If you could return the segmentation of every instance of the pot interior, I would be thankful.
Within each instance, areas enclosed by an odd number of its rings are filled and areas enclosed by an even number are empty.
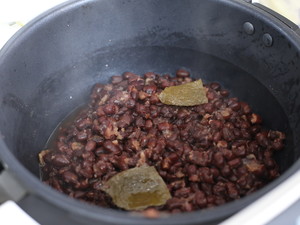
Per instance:
[[[253,111],[261,115],[263,119],[265,127],[270,129],[284,131],[287,135],[286,149],[276,154],[277,161],[283,173],[294,162],[292,134],[288,119],[282,107],[271,92],[252,75],[234,65],[216,57],[203,53],[189,49],[184,49],[173,47],[158,47],[144,47],[124,48],[102,53],[91,54],[87,59],[65,68],[52,74],[40,84],[33,94],[34,97],[28,106],[23,104],[20,96],[8,95],[5,98],[7,106],[23,111],[24,115],[19,119],[21,120],[15,136],[18,141],[14,153],[21,162],[34,174],[39,177],[39,168],[37,158],[38,153],[44,148],[47,140],[57,125],[72,111],[83,104],[87,103],[92,85],[97,82],[104,83],[109,82],[111,76],[121,74],[126,71],[133,72],[139,74],[152,71],[161,74],[169,73],[174,74],[177,68],[186,68],[190,70],[193,78],[202,78],[206,82],[216,81],[230,91],[232,97],[237,97],[242,101],[249,103]],[[10,120],[14,121],[17,119],[11,118]]]
[[[299,146],[300,119],[298,114],[300,106],[299,90],[300,40],[292,34],[256,11],[254,7],[243,1],[222,1],[210,0],[201,2],[192,0],[184,1],[170,0],[125,1],[112,0],[108,1],[83,1],[71,3],[39,18],[23,29],[3,50],[0,57],[0,97],[1,101],[0,122],[1,135],[9,150],[27,170],[39,179],[38,153],[44,148],[49,137],[58,124],[72,111],[88,101],[90,89],[95,82],[107,83],[112,75],[119,75],[126,71],[142,74],[147,72],[166,73],[174,74],[177,68],[187,68],[194,78],[201,78],[206,82],[216,81],[241,100],[249,103],[253,111],[262,115],[264,127],[285,132],[287,136],[285,149],[275,155],[282,173],[289,169],[298,159],[300,154]],[[262,35],[267,32],[273,36],[274,41],[271,47],[266,47],[262,41]],[[243,29],[243,25],[247,20],[255,25],[255,33],[249,36]]]

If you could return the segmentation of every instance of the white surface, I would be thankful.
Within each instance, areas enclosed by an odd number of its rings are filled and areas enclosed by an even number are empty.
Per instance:
[[[219,225],[263,225],[269,222],[281,213],[287,209],[294,203],[300,199],[300,170],[294,174],[286,181],[278,186],[274,189],[266,194],[258,200],[253,203],[241,211]]]
[[[269,7],[281,14],[290,20],[299,25],[300,25],[300,0],[260,0],[260,3]]]
[[[17,204],[12,201],[7,201],[0,206],[0,211],[1,225],[39,225],[39,223],[38,223],[25,213]]]
[[[20,28],[28,22],[45,11],[67,0],[0,0],[0,49],[13,34]]]
[[[0,21],[4,22],[21,21],[24,23],[28,23],[27,22],[48,9],[65,1],[66,0],[25,0],[27,1],[21,0],[0,0]]]

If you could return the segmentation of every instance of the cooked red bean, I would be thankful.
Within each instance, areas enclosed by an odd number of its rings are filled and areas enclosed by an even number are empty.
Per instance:
[[[58,153],[56,154],[55,155],[51,157],[51,161],[50,161],[53,165],[61,167],[59,166],[65,166],[69,164],[70,162],[70,160],[66,157],[68,156],[64,155]]]
[[[211,84],[210,82],[210,86],[209,84],[210,88],[212,88],[214,90],[219,91],[221,89],[221,85],[220,84],[216,82],[212,82]]]
[[[116,84],[121,82],[123,80],[122,76],[112,76],[111,81],[112,84]]]
[[[216,152],[213,157],[213,162],[216,167],[221,168],[223,167],[224,163],[224,158],[222,153],[220,152]]]
[[[103,109],[104,113],[108,114],[109,115],[116,114],[118,111],[119,107],[117,105],[110,103],[111,104],[106,104]]]
[[[190,74],[188,71],[183,69],[180,69],[176,71],[176,76],[181,78],[184,77],[188,77]]]
[[[74,184],[78,183],[78,176],[72,172],[71,171],[67,171],[62,174],[64,181],[68,183],[72,183]]]
[[[108,140],[104,142],[103,145],[104,149],[108,151],[113,154],[118,154],[121,150],[119,146],[119,145],[116,144],[109,140]]]
[[[157,95],[166,87],[193,81],[188,71],[181,69],[176,72],[176,78],[166,74],[162,76],[149,72],[141,76],[127,71],[121,76],[112,76],[110,85],[97,84],[93,87],[88,107],[78,115],[70,125],[70,121],[61,127],[57,140],[53,145],[58,147],[41,153],[43,180],[54,188],[75,198],[102,206],[116,208],[108,195],[101,191],[101,187],[109,178],[122,171],[145,164],[155,167],[169,188],[172,198],[163,206],[149,208],[154,210],[175,213],[195,210],[217,206],[242,197],[258,189],[279,176],[279,168],[273,156],[276,151],[283,149],[285,136],[282,132],[264,129],[261,116],[255,113],[248,104],[234,97],[229,97],[229,91],[222,88],[220,84],[215,82],[205,85],[207,90],[208,103],[202,105],[190,107],[181,107],[162,104]]]
[[[93,151],[96,147],[96,142],[92,140],[91,140],[89,141],[88,141],[85,147],[85,150],[88,151]]]
[[[229,95],[229,91],[228,90],[224,90],[224,89],[220,91],[220,95],[224,97],[227,97]]]
[[[86,140],[88,136],[86,132],[82,131],[80,132],[76,135],[78,141],[85,141]]]

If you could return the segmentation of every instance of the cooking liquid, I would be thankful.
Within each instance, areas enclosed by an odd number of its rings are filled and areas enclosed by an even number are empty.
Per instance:
[[[65,117],[57,126],[53,131],[46,143],[44,149],[49,150],[56,150],[57,146],[57,140],[59,136],[60,135],[61,135],[63,129],[66,128],[70,127],[73,124],[77,117],[79,117],[82,113],[86,112],[88,108],[86,107],[88,107],[87,103],[76,108]],[[39,175],[40,173],[40,179],[43,180],[43,173],[40,165]]]

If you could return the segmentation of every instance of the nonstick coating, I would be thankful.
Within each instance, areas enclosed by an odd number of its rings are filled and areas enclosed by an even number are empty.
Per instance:
[[[28,191],[30,197],[19,202],[25,209],[43,224],[98,224],[165,224],[212,224],[225,218],[236,212],[277,185],[299,168],[299,120],[300,99],[298,95],[299,87],[300,43],[299,36],[287,26],[254,6],[243,1],[191,0],[182,1],[178,0],[124,0],[95,0],[68,2],[41,16],[21,30],[2,50],[0,56],[0,97],[1,101],[0,120],[0,128],[2,137],[0,157],[5,165],[24,185]],[[179,68],[187,68],[196,79],[200,77],[206,82],[217,81],[231,91],[231,95],[249,103],[254,111],[262,115],[266,127],[283,131],[287,134],[286,149],[275,156],[284,175],[261,190],[243,199],[213,209],[151,221],[121,212],[93,207],[68,198],[54,191],[39,181],[38,153],[44,146],[55,127],[74,109],[87,101],[91,86],[97,82],[108,82],[110,77],[128,71],[140,74],[151,71],[162,74],[167,73],[173,74]],[[255,27],[255,33],[249,36],[243,29],[243,24],[249,20]],[[266,47],[261,38],[266,32],[274,37],[272,47]]]

